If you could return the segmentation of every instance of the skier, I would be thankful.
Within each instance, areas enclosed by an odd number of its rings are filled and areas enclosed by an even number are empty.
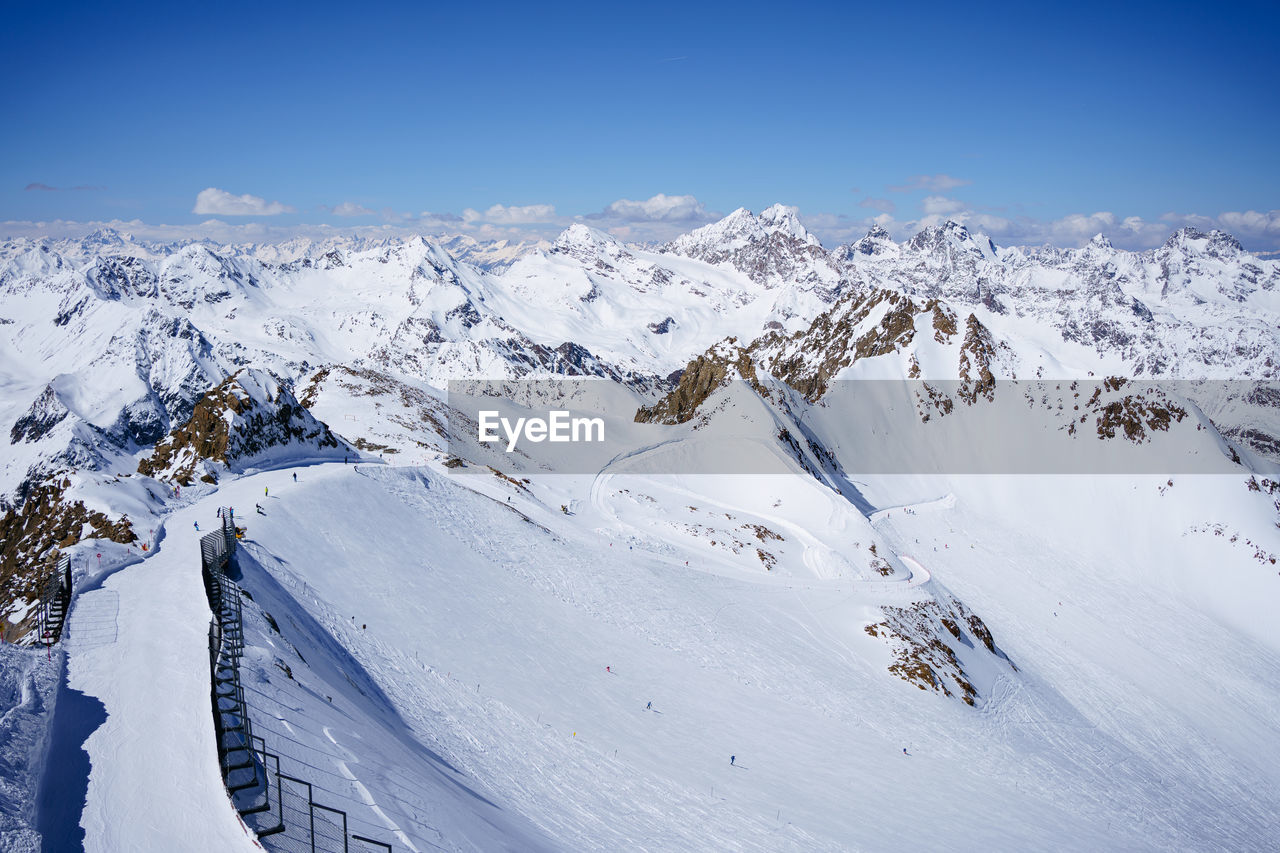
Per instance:
[[[904,755],[910,755],[905,747],[902,751]]]
[[[293,474],[293,480],[296,484],[297,480],[297,475],[295,471]]]
[[[264,497],[269,495],[269,487],[264,486]]]
[[[198,520],[193,522],[196,531],[199,532],[199,529]]]
[[[262,514],[265,515],[265,514],[260,504],[255,504],[255,507],[258,514]]]
[[[731,766],[735,766],[736,759],[736,755],[731,755]]]
[[[646,710],[652,710],[652,703],[653,702],[649,701],[646,706]]]
[[[610,673],[611,675],[611,666],[606,666],[606,672]]]

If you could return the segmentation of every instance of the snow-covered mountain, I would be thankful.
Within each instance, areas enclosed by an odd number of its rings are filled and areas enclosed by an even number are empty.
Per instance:
[[[507,240],[479,241],[467,235],[457,235],[439,240],[442,247],[458,260],[475,266],[487,272],[498,273],[508,268],[520,258],[535,251],[548,249],[551,245],[544,240],[511,241]]]
[[[924,847],[1123,846],[1127,849],[1265,849],[1278,832],[1280,639],[1270,615],[1279,604],[1280,262],[1249,255],[1230,235],[1184,229],[1152,252],[1117,251],[1101,235],[1080,249],[1003,247],[950,221],[897,244],[881,229],[829,251],[781,204],[755,215],[743,209],[653,250],[576,223],[548,245],[352,238],[267,245],[155,244],[110,231],[77,240],[13,240],[0,244],[0,418],[9,446],[1,471],[4,609],[12,638],[22,640],[50,554],[71,554],[80,594],[69,621],[67,686],[102,703],[110,721],[89,739],[82,835],[89,849],[165,847],[109,819],[142,804],[145,757],[179,781],[189,765],[205,775],[162,796],[168,828],[197,800],[212,846],[242,834],[219,786],[198,659],[167,689],[163,671],[149,682],[120,663],[151,654],[152,624],[180,639],[163,653],[173,670],[200,644],[208,607],[183,584],[199,533],[221,506],[269,502],[249,519],[240,561],[247,623],[245,662],[254,726],[367,834],[404,848],[890,849],[913,837]],[[450,399],[450,380],[611,379],[638,408],[611,414],[633,447],[584,474],[525,475],[494,460],[456,456],[456,437],[476,426]],[[1218,460],[1227,475],[973,476],[944,467],[977,445],[989,414],[1013,403],[1029,431]],[[14,769],[14,801],[31,801],[43,747],[30,722],[43,712],[16,686],[0,726],[0,752]],[[925,445],[910,445],[845,380],[896,380]],[[868,458],[896,442],[945,464],[885,474]],[[167,752],[138,740],[150,716],[193,720]],[[16,647],[0,663],[33,696],[53,683]],[[33,807],[6,813],[28,840],[52,824]],[[773,474],[721,476],[699,466],[713,455]],[[1004,380],[1063,381],[1024,401]],[[1071,381],[1103,386],[1081,399]],[[53,750],[70,735],[54,721]]]

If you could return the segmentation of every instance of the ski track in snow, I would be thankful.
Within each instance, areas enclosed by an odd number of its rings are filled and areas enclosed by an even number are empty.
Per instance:
[[[586,809],[547,814],[536,804],[548,795],[557,801],[576,801],[592,788],[608,788],[596,773],[574,780],[579,770],[554,757],[562,748],[551,749],[551,744],[564,737],[574,748],[595,751],[593,762],[605,769],[612,765],[612,751],[594,746],[590,726],[527,717],[501,698],[503,687],[495,697],[491,676],[467,676],[463,665],[448,665],[434,657],[442,653],[444,647],[425,651],[437,660],[423,672],[436,674],[430,682],[438,685],[432,701],[399,675],[385,681],[396,705],[407,710],[439,702],[444,694],[463,704],[440,719],[421,719],[420,725],[429,727],[447,743],[454,743],[449,752],[475,773],[522,803],[521,810],[537,816],[538,822],[556,835],[568,832],[578,839],[622,839],[653,831],[652,825],[630,823],[640,816],[601,805],[601,811]],[[1081,815],[1130,814],[1120,805],[1122,782],[1133,783],[1140,792],[1150,786],[1150,777],[1125,771],[1125,766],[1147,763],[1127,756],[1118,769],[1102,747],[1081,748],[1081,738],[1094,738],[1095,728],[1082,721],[1078,714],[1049,711],[1041,699],[1032,699],[1023,687],[1011,690],[1020,677],[1014,676],[995,683],[977,721],[993,730],[992,745],[976,753],[970,749],[958,749],[935,736],[912,735],[914,760],[963,760],[995,777],[1008,777],[1015,795],[1020,787],[1023,796],[1050,796],[1070,803],[1079,799],[1080,790],[1065,785],[1061,767],[1037,758],[1011,776],[1008,763],[1013,755],[1009,741],[1040,744],[1035,750],[1050,749],[1054,755],[1076,755],[1067,765],[1073,774],[1090,778],[1110,772],[1118,781],[1080,803]],[[602,598],[598,583],[588,587],[574,581],[568,566],[556,568],[567,556],[558,548],[538,557],[548,547],[535,538],[514,552],[492,551],[492,557],[503,570],[525,579],[567,605],[596,619],[634,631],[654,616],[686,633],[680,647],[700,645],[689,633],[691,629],[711,643],[706,647],[713,650],[726,627],[741,639],[748,624],[765,612],[727,601],[715,605],[703,618],[678,618],[679,611],[668,606],[645,608],[650,615],[639,621],[607,602],[628,599],[627,589],[614,587],[609,598]],[[362,477],[375,479],[418,510],[440,518],[438,528],[466,543],[466,548],[492,549],[492,518],[477,515],[474,501],[488,498],[442,500],[410,485],[392,471],[361,471]],[[800,619],[810,646],[820,658],[831,654],[848,661],[848,643],[828,633],[816,632],[809,624],[825,625],[823,617],[805,597],[819,592],[799,584],[781,585],[778,590],[800,600]],[[369,662],[371,672],[394,670],[400,673],[424,666],[385,642],[355,631],[354,652]],[[697,589],[745,592],[752,591],[761,604],[776,593],[768,587],[701,573],[690,576],[693,585],[685,594]],[[1143,826],[1160,837],[1178,838],[1182,831],[1159,817],[1153,805],[1138,798],[1132,810],[1132,827]],[[838,716],[867,732],[879,732],[881,737],[895,739],[882,712],[849,709],[838,712]],[[740,668],[733,679],[744,686],[761,680],[741,663],[752,658],[739,647],[731,655]],[[909,565],[913,577],[900,587],[929,582],[929,570],[922,565]],[[812,682],[805,691],[786,691],[791,700],[806,703],[806,692],[825,697],[824,690]],[[549,756],[537,764],[527,764],[520,755],[527,752]],[[624,575],[608,572],[612,584],[632,584]],[[430,489],[448,488],[455,495],[456,487],[432,479]],[[617,669],[617,678],[628,679],[634,665]],[[721,783],[716,784],[714,801],[724,806]],[[607,541],[587,548],[606,555]],[[521,744],[516,754],[501,745],[510,741]],[[651,795],[670,804],[674,790],[664,795]],[[492,726],[502,737],[480,736]],[[543,780],[538,788],[529,788],[528,781],[535,778]],[[667,647],[658,634],[648,634],[649,638]],[[633,701],[633,707],[644,707],[639,694]],[[779,616],[794,626],[796,616]],[[608,814],[608,825],[600,824],[600,814]],[[661,719],[674,722],[669,708]],[[810,837],[813,847],[828,843]],[[642,798],[634,790],[627,801]],[[664,571],[676,570],[660,560]],[[454,725],[463,727],[463,732],[450,732]],[[642,777],[631,784],[648,785]],[[834,713],[835,708],[826,708],[823,715]],[[696,652],[707,664],[712,659]],[[1138,837],[1122,833],[1134,843]],[[369,645],[367,656],[359,648]],[[452,677],[445,677],[444,669],[452,671]],[[1137,847],[1153,845],[1149,839]],[[523,778],[515,769],[524,767]],[[748,819],[740,813],[735,820]],[[632,587],[635,592],[649,587]],[[1116,753],[1129,753],[1121,747]]]
[[[1084,776],[1108,782],[1083,790],[1089,812],[1100,819],[1110,814],[1109,826],[1120,820],[1145,825],[1169,839],[1184,837],[1191,814],[1202,822],[1198,829],[1241,849],[1254,849],[1260,837],[1242,832],[1235,820],[1242,809],[1252,811],[1258,825],[1274,824],[1274,819],[1257,810],[1252,790],[1240,787],[1233,767],[1203,749],[1209,745],[1153,701],[1130,696],[1124,704],[1137,705],[1129,710],[1094,685],[1105,678],[1096,665],[1091,679],[1070,672],[1082,659],[1070,664],[1049,645],[1035,649],[1053,667],[1042,676],[1024,672],[1018,677],[998,676],[981,713],[996,735],[990,740],[1030,741],[1051,745],[1054,753]],[[1017,551],[994,545],[1009,537],[1027,535],[1005,530],[978,537],[971,533],[972,520],[960,514],[942,534],[939,527],[927,530],[934,540],[945,539],[957,546],[946,558],[968,560],[978,547],[986,560],[993,550]],[[1173,778],[1201,778],[1207,774],[1217,781],[1183,793],[1200,802],[1173,815],[1166,806]],[[896,514],[882,516],[880,529],[898,543],[906,540],[897,528],[923,528],[918,515]],[[995,597],[966,592],[964,598],[984,613],[1009,617]],[[1051,674],[1055,683],[1067,686],[1086,707],[1093,706],[1092,720],[1066,697],[1045,688],[1042,678]],[[1091,586],[1077,584],[1072,590],[1076,598],[1063,613],[1086,614],[1090,609],[1079,597]],[[1025,749],[1029,765],[1046,774],[1052,771],[1041,750]],[[1038,634],[1030,625],[1013,622],[996,633],[1023,637]],[[1123,595],[1123,588],[1103,578],[1097,587],[1110,596]],[[1203,622],[1205,617],[1183,610],[1173,622]],[[1198,756],[1187,752],[1180,744],[1201,742]],[[1151,639],[1135,634],[1133,641],[1146,645]],[[1182,729],[1177,740],[1162,733]],[[1039,575],[1026,572],[1024,576],[1039,584]],[[1133,599],[1133,611],[1147,609]],[[1042,686],[1034,692],[1028,689],[1028,682]],[[959,547],[973,541],[974,550]],[[1226,820],[1213,815],[1233,815]],[[1083,565],[1081,574],[1092,574]]]
[[[90,760],[88,787],[81,820],[86,851],[168,850],[179,837],[190,850],[228,851],[259,849],[228,802],[220,776],[209,707],[208,628],[210,613],[200,580],[197,532],[192,531],[168,538],[157,537],[157,547],[143,559],[108,573],[100,584],[76,596],[66,627],[67,685],[104,705],[107,718],[83,743]],[[181,530],[192,525],[187,510],[176,515]]]
[[[192,518],[211,519],[218,504],[250,505],[266,483],[278,499],[267,516],[250,516],[243,550],[246,626],[245,684],[256,728],[292,771],[315,784],[317,801],[347,810],[352,831],[417,849],[467,849],[513,839],[519,849],[618,849],[645,838],[652,849],[803,850],[885,848],[926,821],[932,833],[916,837],[921,849],[1039,848],[1053,839],[1130,849],[1255,848],[1277,825],[1266,763],[1232,766],[1240,751],[1208,742],[1192,713],[1145,697],[1085,646],[1101,635],[1131,647],[1154,679],[1167,679],[1204,655],[1178,635],[1152,639],[1135,626],[1092,614],[1146,613],[1144,624],[1185,625],[1190,635],[1211,633],[1210,620],[1124,576],[1111,577],[1078,555],[1051,549],[1045,556],[1082,583],[1060,589],[1056,574],[1031,571],[1019,559],[1045,546],[973,514],[953,497],[871,514],[875,529],[910,574],[889,582],[768,577],[722,568],[695,571],[661,553],[608,547],[641,529],[615,513],[602,476],[583,484],[588,508],[580,518],[561,517],[535,487],[514,513],[489,478],[458,483],[436,472],[322,464],[293,486],[287,468],[246,477],[177,512],[173,534],[150,556],[77,597],[66,642],[72,683],[103,700],[109,719],[85,744],[93,761],[85,818],[87,849],[161,849],[167,823],[142,825],[154,801],[178,816],[193,802],[211,803],[196,835],[218,850],[248,841],[220,789],[207,710],[204,635],[206,620]],[[884,647],[861,632],[884,596],[924,595],[922,588],[952,589],[988,623],[1019,672],[961,649],[981,691],[976,711],[916,690],[884,673]],[[1215,699],[1217,713],[1266,715],[1265,692],[1241,661],[1255,659],[1247,642],[1232,640],[1214,658],[1240,709]],[[118,685],[94,679],[107,657],[142,663]],[[755,772],[726,775],[728,754],[737,754]],[[926,812],[898,808],[902,792],[932,805]],[[996,567],[1005,588],[993,590],[984,572]],[[946,541],[926,565],[914,556]],[[187,671],[178,684],[149,674]],[[740,517],[765,516],[724,504]],[[996,821],[986,804],[1005,803]],[[156,776],[172,780],[157,795]]]
[[[379,807],[369,790],[358,779],[350,769],[348,762],[359,763],[359,759],[336,740],[328,726],[321,728],[324,734],[332,744],[346,755],[346,759],[335,759],[335,765],[343,776],[350,781],[361,799],[383,822],[387,829],[391,830],[403,844],[415,853],[420,853],[419,848],[414,845],[395,822]]]

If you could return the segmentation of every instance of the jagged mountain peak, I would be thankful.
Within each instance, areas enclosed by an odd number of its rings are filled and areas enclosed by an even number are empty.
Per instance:
[[[731,231],[749,227],[757,221],[754,213],[745,207],[738,207],[720,220],[695,230],[712,229],[723,231]]]
[[[613,262],[629,254],[627,248],[613,236],[580,222],[571,225],[559,235],[549,250],[550,254],[565,255],[594,266],[604,257]]]
[[[121,247],[132,240],[131,235],[123,234],[115,229],[108,227],[101,227],[89,234],[81,240],[81,244],[86,247],[93,247],[99,249],[110,247]]]
[[[892,239],[888,231],[877,224],[873,224],[866,234],[858,240],[838,250],[838,257],[846,262],[858,256],[869,256],[896,255],[900,253],[900,248]]]
[[[1244,253],[1243,247],[1235,237],[1225,232],[1215,229],[1203,232],[1193,226],[1183,226],[1170,235],[1162,248],[1169,250],[1181,250],[1194,254],[1204,254],[1213,257],[1230,257]]]
[[[1105,235],[1100,232],[1092,237],[1087,246],[1097,249],[1106,250],[1111,250],[1114,248],[1112,243]]]
[[[330,431],[328,426],[314,417],[275,376],[264,370],[249,368],[240,370],[200,397],[189,420],[156,445],[152,453],[139,461],[138,473],[190,485],[197,479],[213,483],[227,470],[240,473],[256,465],[269,465],[285,460],[326,459],[344,458],[357,452]]]
[[[514,241],[506,238],[494,241],[480,241],[468,235],[456,235],[451,237],[441,237],[441,244],[452,256],[459,260],[489,272],[499,273],[509,268],[521,258],[536,251],[548,251],[553,245],[545,240],[532,240]]]
[[[798,216],[798,208],[784,205],[779,203],[771,206],[761,213],[756,221],[765,229],[786,234],[811,245],[820,245],[819,241],[801,223]]]
[[[837,289],[838,272],[820,242],[800,222],[795,208],[776,203],[757,217],[745,208],[739,208],[717,222],[706,225],[676,239],[662,248],[662,252],[679,255],[712,264],[728,263],[763,286],[774,287],[790,282],[822,280],[827,289]]]
[[[406,239],[402,242],[379,250],[355,251],[338,247],[334,248],[316,260],[317,268],[328,268],[357,265],[371,258],[381,263],[395,261],[411,269],[411,276],[416,277],[422,273],[437,277],[455,278],[459,270],[459,261],[445,246],[433,239],[419,234]]]
[[[572,247],[610,245],[618,245],[619,241],[611,235],[580,222],[575,222],[563,231],[556,239],[552,246],[552,250],[562,250]]]
[[[927,226],[920,231],[905,244],[908,248],[924,253],[934,253],[948,247],[978,256],[992,258],[996,255],[996,245],[986,235],[980,234],[974,235],[963,223],[950,219],[939,224]]]
[[[821,248],[820,241],[809,232],[800,221],[797,208],[781,204],[774,204],[757,216],[741,206],[720,220],[701,227],[672,241],[666,248],[675,253],[697,258],[697,253],[711,247],[727,247],[727,244],[760,243],[779,236],[796,241],[801,244]]]

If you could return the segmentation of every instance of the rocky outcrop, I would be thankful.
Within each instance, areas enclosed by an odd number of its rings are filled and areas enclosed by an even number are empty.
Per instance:
[[[736,339],[730,338],[692,360],[682,372],[675,388],[663,398],[651,406],[639,408],[634,418],[635,422],[674,424],[683,423],[693,418],[701,405],[712,393],[736,379],[746,380],[754,385],[757,381],[755,368],[748,351],[736,346]]]
[[[270,375],[258,370],[245,370],[237,373],[204,395],[197,403],[189,420],[156,445],[151,455],[141,460],[138,466],[139,473],[188,485],[198,479],[216,483],[220,471],[239,472],[274,455],[291,455],[303,458],[322,456],[340,457],[353,452],[348,445],[332,433],[327,425],[319,421]]]
[[[978,688],[964,668],[958,648],[966,648],[975,652],[981,650],[1003,661],[1016,670],[1005,654],[996,646],[993,635],[983,621],[961,602],[948,594],[942,592],[937,597],[913,603],[907,607],[887,606],[880,608],[886,617],[883,621],[867,625],[865,630],[870,636],[886,640],[892,645],[894,659],[887,669],[891,673],[923,690],[933,690],[946,696],[958,698],[973,707],[981,697]]]
[[[0,614],[11,614],[35,599],[42,584],[52,570],[61,549],[69,548],[85,538],[100,538],[126,544],[137,541],[128,517],[113,518],[102,512],[88,509],[82,501],[68,497],[71,481],[65,478],[49,480],[32,489],[21,506],[8,510],[0,518]],[[9,635],[11,640],[16,639],[19,633]]]

